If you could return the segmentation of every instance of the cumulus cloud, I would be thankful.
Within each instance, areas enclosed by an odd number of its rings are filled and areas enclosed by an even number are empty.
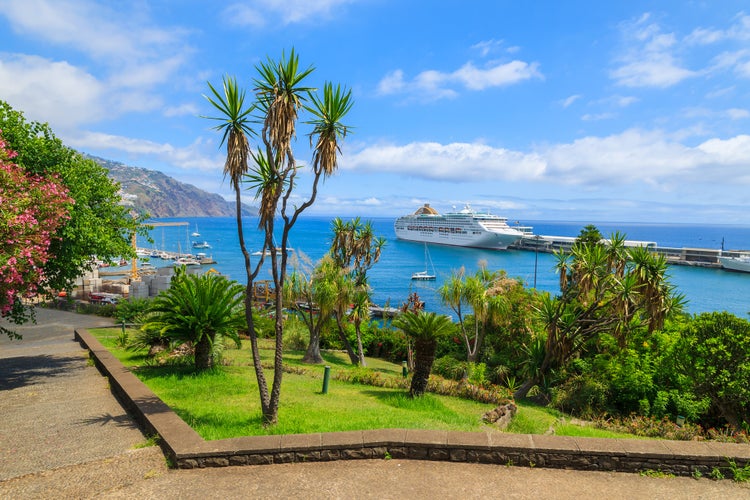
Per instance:
[[[23,35],[61,47],[64,55],[57,60],[17,53],[0,55],[1,71],[13,71],[13,78],[0,78],[0,94],[29,114],[62,128],[96,121],[106,117],[111,118],[123,113],[149,111],[161,108],[164,100],[158,95],[158,86],[169,81],[184,67],[186,56],[192,50],[184,43],[185,31],[178,29],[156,27],[146,16],[148,12],[128,4],[116,4],[86,1],[54,0],[12,0],[4,2],[1,15],[5,16],[13,30]]]
[[[459,94],[456,88],[461,88],[473,91],[479,91],[494,87],[508,86],[532,79],[542,79],[543,75],[539,70],[539,63],[528,63],[517,59],[506,63],[494,62],[480,68],[469,62],[452,72],[448,73],[435,70],[426,70],[416,75],[411,81],[407,81],[402,70],[394,70],[381,79],[378,85],[378,92],[382,95],[386,95],[406,93],[411,97],[428,101],[455,97]]]
[[[38,56],[11,55],[0,58],[0,95],[13,106],[24,111],[31,119],[52,123],[64,127],[71,127],[78,124],[98,120],[106,114],[105,103],[105,85],[90,74],[81,69],[64,62],[52,61]]]
[[[392,172],[426,179],[457,182],[503,179],[528,179],[540,176],[545,168],[544,162],[535,154],[526,154],[476,143],[460,143],[442,144],[431,142],[424,143],[420,142],[403,145],[385,144],[366,147],[359,151],[345,155],[341,162],[344,169],[362,169],[367,171]]]
[[[507,182],[521,181],[546,184],[587,186],[595,189],[619,185],[647,185],[659,189],[668,189],[676,182],[704,182],[707,172],[713,172],[712,179],[722,169],[734,170],[745,167],[750,151],[750,136],[742,135],[728,139],[711,139],[695,146],[688,146],[657,130],[630,129],[623,132],[602,137],[594,136],[584,137],[571,142],[541,146],[527,152],[498,148],[479,143],[455,143],[445,144],[422,142],[401,145],[385,144],[366,146],[346,154],[342,160],[342,168],[393,174],[405,177],[425,180],[466,183]],[[746,176],[738,182],[750,182]]]
[[[155,27],[150,21],[129,8],[127,3],[120,11],[117,4],[87,1],[55,0],[11,0],[5,2],[2,14],[7,17],[12,30],[43,40],[75,49],[101,62],[116,65],[127,64],[131,66],[153,59],[161,60],[164,52],[172,56],[177,48],[184,49],[183,40],[185,34],[183,30]]]

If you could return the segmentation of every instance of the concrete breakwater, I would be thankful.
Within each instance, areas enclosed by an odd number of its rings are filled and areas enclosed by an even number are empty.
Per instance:
[[[648,241],[626,240],[625,247],[645,247],[651,251],[665,256],[669,264],[714,268],[723,268],[718,257],[738,257],[749,252],[746,250],[727,250],[704,248],[692,248],[658,247],[655,242]],[[577,238],[573,237],[542,235],[530,235],[524,237],[518,242],[511,246],[512,249],[550,253],[561,250],[569,251]]]

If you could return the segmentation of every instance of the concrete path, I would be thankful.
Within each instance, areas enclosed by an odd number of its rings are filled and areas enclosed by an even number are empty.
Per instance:
[[[17,329],[25,337],[19,342],[0,337],[0,498],[309,498],[378,498],[382,499],[461,498],[530,498],[621,499],[697,498],[750,499],[750,485],[704,479],[643,477],[635,474],[588,472],[457,463],[396,460],[372,460],[170,471],[158,447],[137,448],[147,440],[109,391],[106,380],[87,361],[87,355],[73,339],[74,326],[93,327],[113,324],[107,319],[43,309],[38,311],[38,324]]]

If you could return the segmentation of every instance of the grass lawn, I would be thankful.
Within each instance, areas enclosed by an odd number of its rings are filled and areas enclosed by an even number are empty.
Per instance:
[[[277,426],[266,428],[262,426],[258,389],[248,341],[239,349],[227,348],[224,354],[227,365],[205,373],[194,373],[192,366],[147,366],[144,354],[127,351],[117,347],[118,329],[94,329],[90,332],[183,419],[205,439],[210,440],[255,435],[308,433],[387,428],[475,431],[496,429],[482,421],[481,417],[492,405],[451,397],[429,394],[417,399],[409,399],[407,390],[383,388],[338,381],[334,377],[337,372],[354,369],[345,353],[323,353],[324,358],[332,371],[328,394],[322,394],[323,367],[301,364],[302,352],[285,353],[285,364],[304,368],[304,374],[284,373]],[[552,428],[559,435],[610,437],[631,437],[589,427],[564,423],[560,412],[522,403],[508,431],[522,433],[542,434]],[[386,376],[401,377],[401,366],[374,358],[367,358],[368,369],[380,372]],[[264,362],[271,363],[273,351],[266,349],[262,351]],[[270,388],[272,372],[266,370],[267,380]]]

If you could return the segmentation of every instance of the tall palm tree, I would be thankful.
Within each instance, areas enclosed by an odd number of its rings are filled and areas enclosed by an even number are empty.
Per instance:
[[[143,328],[157,331],[175,341],[191,341],[195,349],[195,370],[204,370],[213,367],[214,361],[213,353],[216,342],[225,337],[232,339],[239,345],[238,330],[246,326],[243,304],[244,287],[237,283],[217,274],[189,275],[183,270],[178,271],[172,281],[170,288],[154,299],[148,311],[155,313],[144,323]]]
[[[454,331],[455,327],[450,318],[444,315],[439,315],[433,312],[418,311],[420,312],[405,312],[394,319],[393,325],[414,341],[415,356],[414,363],[414,369],[410,389],[410,397],[420,397],[426,390],[429,377],[435,357],[438,339],[448,335]]]
[[[366,286],[359,289],[353,294],[352,306],[349,317],[354,324],[357,342],[358,365],[365,367],[366,363],[362,341],[361,325],[363,321],[365,322],[369,321],[371,314],[370,308],[371,300],[369,290],[365,282]]]

